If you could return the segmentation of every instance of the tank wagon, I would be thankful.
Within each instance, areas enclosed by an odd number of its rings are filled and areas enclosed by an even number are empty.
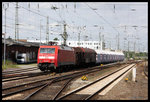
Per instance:
[[[41,71],[50,70],[58,70],[65,67],[70,66],[75,66],[88,65],[95,64],[96,62],[96,52],[94,50],[86,48],[76,47],[71,47],[59,45],[55,46],[40,46],[39,50],[38,51],[38,60],[37,58],[38,67]]]

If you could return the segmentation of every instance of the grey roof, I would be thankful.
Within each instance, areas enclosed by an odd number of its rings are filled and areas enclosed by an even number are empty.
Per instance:
[[[37,47],[39,47],[40,43],[30,42],[25,42],[19,41],[15,41],[11,39],[6,39],[5,41],[8,46],[15,45],[20,45],[28,47],[32,46]],[[4,39],[2,37],[2,44],[4,44]]]

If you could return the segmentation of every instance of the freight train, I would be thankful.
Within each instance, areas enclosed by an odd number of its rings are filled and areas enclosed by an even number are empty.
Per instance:
[[[40,45],[38,52],[38,56],[37,60],[38,68],[42,71],[50,70],[52,71],[57,70],[70,66],[85,66],[98,64],[103,63],[107,63],[119,61],[123,61],[124,59],[124,55],[123,53],[119,53],[111,52],[107,53],[103,51],[104,52],[96,52],[95,50],[87,48],[77,47],[70,47],[61,45],[51,46],[46,45],[42,45],[41,47]]]

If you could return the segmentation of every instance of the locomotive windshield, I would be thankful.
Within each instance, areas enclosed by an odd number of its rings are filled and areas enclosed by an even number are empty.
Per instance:
[[[40,48],[40,53],[49,53],[54,54],[55,52],[55,48]]]

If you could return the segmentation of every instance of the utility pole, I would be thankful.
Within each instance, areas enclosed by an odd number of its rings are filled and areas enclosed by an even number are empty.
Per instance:
[[[101,32],[99,32],[99,38],[100,48],[102,51],[101,39]]]
[[[118,34],[118,51],[119,49],[119,32]]]
[[[66,41],[68,37],[66,30],[66,23],[64,23],[64,31],[63,35],[64,41],[64,45],[66,45]]]
[[[4,6],[5,14],[5,28],[4,41],[4,68],[5,66],[5,59],[6,47],[6,40],[5,42],[6,36],[6,10],[8,9],[9,5],[8,3],[7,6]]]
[[[15,42],[17,38],[17,42],[19,39],[19,29],[18,25],[19,27],[18,20],[18,10],[19,6],[18,8],[18,2],[16,2],[16,9],[15,22]]]
[[[80,46],[80,35],[81,31],[80,27],[78,27],[79,31],[78,36],[78,46]]]
[[[136,41],[135,43],[134,41],[134,53],[135,51]]]
[[[124,36],[124,52],[125,50],[125,40],[126,38]]]
[[[104,39],[104,35],[102,35],[102,50],[105,50],[105,44]]]
[[[47,26],[46,33],[47,31],[46,36],[46,42],[48,46],[49,38],[49,16],[47,16]]]
[[[101,51],[103,48],[102,37],[101,38],[101,44],[100,42],[101,46]]]
[[[40,21],[40,46],[41,44],[41,19]]]
[[[66,41],[68,37],[68,35],[66,31],[66,23],[64,21],[64,25],[62,26],[64,26],[64,30],[63,34],[60,34],[64,41],[63,45],[66,46]]]
[[[114,5],[114,14],[115,12],[115,3]]]
[[[139,45],[139,38],[138,38],[138,32],[137,32],[137,28],[136,27],[138,27],[137,25],[131,27],[134,27],[135,30],[136,30],[137,38],[134,38],[138,40],[138,45]],[[136,43],[136,40],[135,40],[135,42],[134,42],[134,52],[135,52],[135,43]],[[138,48],[140,48],[138,47]],[[136,37],[136,36],[135,36]],[[138,50],[139,50],[139,49]]]
[[[103,43],[102,38],[103,34],[102,36],[100,31],[99,34],[99,38],[101,46],[100,47],[102,51],[103,48]],[[103,29],[104,29],[103,26],[100,26],[100,30]]]
[[[134,59],[135,57],[135,48],[136,42],[134,42]]]
[[[128,55],[127,56],[129,61],[129,44],[130,42],[128,40]]]

